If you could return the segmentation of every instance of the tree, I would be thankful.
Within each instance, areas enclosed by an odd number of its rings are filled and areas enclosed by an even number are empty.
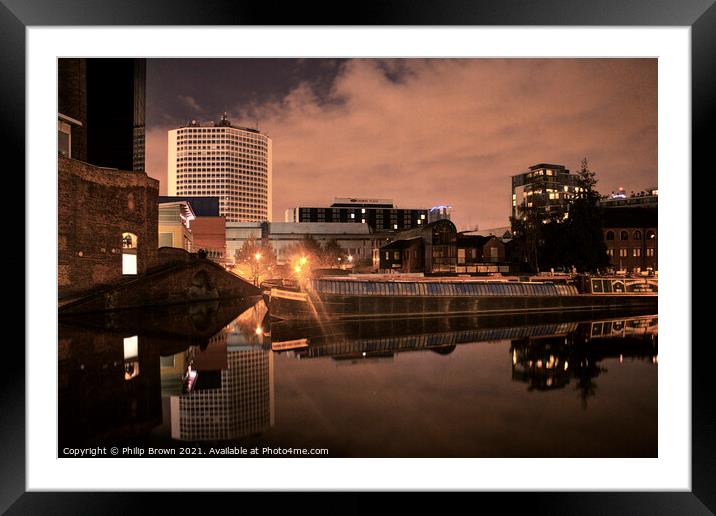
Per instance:
[[[321,260],[323,264],[329,267],[346,263],[348,256],[345,250],[339,245],[335,239],[330,239],[323,244]]]
[[[286,253],[289,257],[292,269],[299,267],[303,270],[306,265],[310,268],[314,268],[322,263],[323,257],[323,250],[320,243],[311,234],[306,234],[300,241],[286,248]]]
[[[235,258],[234,272],[258,285],[263,280],[271,276],[276,265],[276,253],[270,244],[262,240],[257,240],[253,237],[244,242],[241,248],[236,251]]]
[[[591,271],[608,266],[609,262],[603,238],[601,216],[598,204],[599,194],[595,187],[597,183],[596,173],[589,169],[587,158],[581,160],[574,187],[574,193],[565,206],[566,210],[547,210],[545,206],[548,184],[541,175],[534,177],[531,186],[531,202],[518,208],[518,216],[511,218],[512,229],[515,240],[515,250],[522,267],[534,272],[555,268],[563,268],[568,270],[575,266],[579,271]]]
[[[569,213],[566,226],[566,236],[570,244],[570,262],[580,271],[594,271],[598,269],[605,268],[609,265],[609,259],[606,253],[606,246],[603,239],[603,233],[601,213],[598,203],[599,199],[599,194],[595,187],[597,183],[596,174],[589,169],[587,158],[585,156],[580,163],[580,168],[577,173],[578,177],[575,186],[575,194],[569,204]]]

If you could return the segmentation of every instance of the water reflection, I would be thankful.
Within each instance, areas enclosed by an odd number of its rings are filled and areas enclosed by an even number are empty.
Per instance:
[[[253,299],[242,302],[215,302],[138,311],[127,311],[61,319],[59,346],[59,425],[60,449],[66,446],[112,445],[159,443],[177,446],[190,442],[249,442],[300,439],[309,430],[363,410],[346,397],[333,414],[322,413],[315,419],[296,408],[295,397],[310,399],[314,407],[328,402],[330,389],[340,392],[367,388],[353,373],[337,377],[329,367],[364,364],[376,384],[404,374],[411,366],[412,391],[401,391],[401,406],[378,414],[388,429],[404,411],[421,410],[420,389],[443,390],[451,404],[464,395],[465,388],[492,390],[517,423],[526,403],[508,385],[524,386],[534,402],[540,394],[574,388],[583,408],[599,391],[596,379],[608,372],[607,363],[625,364],[636,360],[655,368],[657,363],[658,317],[649,314],[617,318],[601,318],[579,314],[554,314],[539,316],[433,318],[344,322],[339,324],[313,325],[309,322],[270,321],[264,301]],[[502,347],[506,374],[488,381],[483,373],[496,367],[487,361],[479,346]],[[419,369],[453,359],[462,361],[455,376],[439,381]],[[448,440],[481,422],[466,417],[443,425]],[[278,393],[284,392],[283,421],[301,421],[301,425],[286,423],[276,428],[276,399],[283,401]],[[399,357],[424,356],[419,364],[395,360]],[[475,453],[469,444],[445,454]],[[350,442],[359,434],[333,436],[339,443]],[[359,453],[357,448],[342,444],[345,456]],[[416,440],[429,429],[413,428]],[[378,395],[393,396],[393,392],[380,391]],[[394,455],[413,453],[407,449]]]
[[[626,359],[647,361],[655,364],[657,360],[658,319],[655,315],[638,317],[613,319],[568,325],[563,332],[544,337],[529,337],[513,340],[510,349],[512,356],[512,380],[527,383],[529,391],[536,390],[540,391],[565,388],[574,379],[583,407],[586,407],[587,400],[596,394],[597,385],[594,379],[609,371],[600,364],[607,358],[618,358],[621,364]]]

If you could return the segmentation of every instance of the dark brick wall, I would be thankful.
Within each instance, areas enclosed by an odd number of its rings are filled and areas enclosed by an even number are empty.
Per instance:
[[[76,313],[97,312],[146,306],[158,306],[233,298],[238,299],[261,295],[260,290],[249,282],[226,270],[221,266],[208,259],[203,259],[179,249],[173,249],[185,253],[185,258],[171,256],[169,261],[164,261],[168,255],[161,252],[162,264],[154,270],[143,276],[138,276],[133,280],[115,285],[97,292],[92,295],[62,307],[61,311],[63,315]]]
[[[200,249],[200,248],[222,250],[225,255],[226,239],[226,228],[225,217],[220,216],[218,217],[198,217],[191,222],[191,227],[193,242],[193,250]]]
[[[122,232],[130,232],[137,235],[137,271],[140,275],[157,263],[158,231],[158,181],[148,177],[146,173],[99,168],[77,160],[58,157],[58,286],[60,298],[80,294],[96,287],[122,278]]]

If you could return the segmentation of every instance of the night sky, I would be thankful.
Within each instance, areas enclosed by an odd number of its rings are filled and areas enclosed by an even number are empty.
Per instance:
[[[300,206],[329,206],[334,197],[354,196],[393,199],[399,208],[425,208],[440,204],[453,205],[453,220],[460,229],[508,226],[511,207],[510,177],[536,163],[557,163],[575,171],[585,155],[598,178],[597,190],[606,194],[622,186],[628,193],[657,186],[657,59],[202,59],[149,59],[147,63],[147,172],[161,181],[160,194],[166,194],[167,131],[194,119],[202,123],[218,119],[225,111],[234,125],[257,127],[273,139],[273,219],[283,221],[285,208]]]

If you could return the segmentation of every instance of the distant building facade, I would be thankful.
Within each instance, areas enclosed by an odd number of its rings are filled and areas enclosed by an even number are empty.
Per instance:
[[[611,266],[615,269],[630,272],[658,271],[658,209],[654,207],[646,207],[637,205],[632,207],[605,207],[601,209],[604,239]]]
[[[435,206],[429,209],[428,216],[428,223],[435,222],[439,220],[451,220],[452,207],[445,205],[438,205],[440,206]]]
[[[299,207],[286,210],[285,222],[296,223],[355,223],[366,224],[374,231],[400,231],[417,227],[428,223],[428,209],[402,209],[395,206],[392,199],[352,198],[335,198],[330,207]]]
[[[541,208],[548,212],[566,212],[569,199],[574,196],[578,175],[572,173],[562,165],[543,163],[529,167],[529,171],[512,176],[511,180],[512,194],[512,217],[517,218],[521,213],[521,208]]]
[[[190,203],[186,201],[175,201],[173,202],[159,202],[158,206],[159,228],[159,239],[158,243],[159,247],[171,247],[180,248],[190,252],[192,251],[192,231],[190,226],[192,221],[196,219]]]
[[[382,242],[381,235],[373,233],[367,224],[336,223],[238,223],[227,222],[226,229],[226,237],[227,253],[230,258],[235,258],[237,253],[247,241],[254,240],[270,245],[276,253],[277,264],[282,265],[290,262],[292,258],[290,252],[296,245],[301,243],[307,236],[324,246],[328,241],[335,241],[348,255],[353,256],[356,263],[371,259],[373,249],[379,247]]]
[[[505,262],[505,245],[499,238],[468,235],[458,233],[453,223],[445,218],[431,223],[422,228],[401,232],[389,243],[377,250],[375,260],[378,270],[406,273],[445,274],[481,274],[503,272],[509,272],[509,267]]]
[[[168,195],[173,196],[213,196],[219,198],[219,214],[230,222],[253,221],[270,221],[272,212],[272,139],[255,129],[233,126],[224,114],[220,121],[203,125],[193,121],[186,126],[171,130],[168,134]]]
[[[379,269],[406,272],[440,273],[455,273],[457,264],[457,229],[450,220],[439,220],[422,227],[399,233],[393,241],[381,247],[378,253],[379,263]]]

